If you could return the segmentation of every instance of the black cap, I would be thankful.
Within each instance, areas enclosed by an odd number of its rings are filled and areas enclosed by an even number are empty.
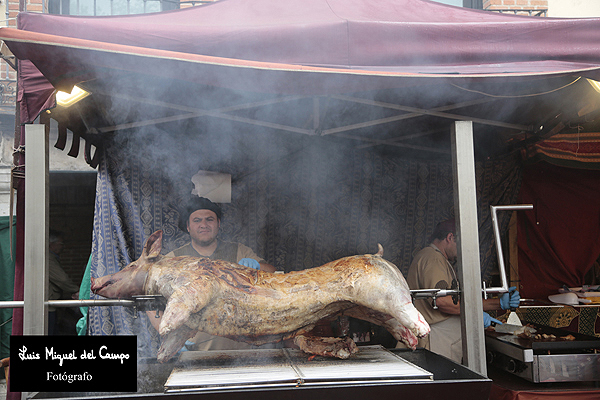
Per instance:
[[[198,210],[206,209],[214,212],[220,221],[222,216],[222,211],[220,206],[206,198],[195,196],[191,198],[181,207],[179,217],[179,228],[186,233],[187,229],[187,225],[190,215],[194,212]]]

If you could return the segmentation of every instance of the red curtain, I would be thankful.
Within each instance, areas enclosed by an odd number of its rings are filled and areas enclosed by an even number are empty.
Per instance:
[[[584,277],[600,254],[600,171],[561,167],[541,162],[525,167],[520,196],[520,203],[524,204],[529,203],[534,205],[534,210],[519,212],[518,225],[518,264],[521,296],[525,298],[546,299],[548,295],[558,293],[558,289],[564,284],[570,287],[581,286],[584,282]]]

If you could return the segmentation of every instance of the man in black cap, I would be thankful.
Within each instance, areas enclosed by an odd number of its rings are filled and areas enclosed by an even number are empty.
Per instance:
[[[422,249],[417,253],[410,266],[407,278],[407,283],[412,290],[423,289],[451,289],[454,285],[457,289],[458,281],[456,270],[453,265],[457,258],[457,241],[454,218],[439,223],[434,230],[428,247]],[[432,299],[415,299],[414,304],[430,325],[431,329],[429,336],[419,340],[419,346],[445,356],[459,363],[462,358],[462,344],[460,310],[460,302],[454,303],[451,296],[436,298],[437,309],[433,309]],[[505,293],[498,298],[483,299],[483,309],[487,311],[514,308],[519,307],[520,297],[515,287],[510,287],[509,293]],[[501,323],[483,311],[485,329],[493,322]]]
[[[185,206],[180,214],[179,227],[190,234],[191,242],[169,253],[166,257],[183,256],[205,257],[239,263],[245,266],[270,272],[275,272],[275,268],[256,255],[250,248],[240,243],[223,241],[218,239],[222,212],[220,206],[203,197],[193,197]]]
[[[179,228],[190,233],[191,242],[167,254],[166,257],[184,256],[205,257],[212,259],[234,262],[244,266],[269,272],[276,272],[275,268],[256,255],[250,248],[240,243],[223,241],[218,239],[222,210],[218,205],[206,198],[200,197],[194,197],[187,202],[180,213]],[[252,348],[249,344],[232,340],[227,338],[210,335],[200,331],[196,336],[186,343],[184,349],[201,350],[227,350]],[[156,312],[146,312],[154,328],[158,331],[161,318],[156,318]]]

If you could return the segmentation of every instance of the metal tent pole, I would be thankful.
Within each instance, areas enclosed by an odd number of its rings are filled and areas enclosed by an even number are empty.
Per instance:
[[[46,300],[48,287],[48,232],[49,210],[48,187],[49,178],[48,149],[48,135],[43,124],[26,124],[25,129],[25,209],[24,232],[24,298],[23,335],[42,335],[47,334],[48,325]]]
[[[474,371],[487,376],[485,352],[485,344],[482,312],[483,308],[479,248],[474,150],[473,141],[473,125],[471,121],[455,121],[452,130],[452,146],[454,189],[454,198],[456,222],[456,231],[458,238],[458,274],[462,290],[461,297],[461,324],[463,351],[463,364]]]

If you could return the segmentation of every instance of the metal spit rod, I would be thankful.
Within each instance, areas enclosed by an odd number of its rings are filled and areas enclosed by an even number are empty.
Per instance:
[[[412,296],[416,299],[435,297],[441,297],[448,296],[457,295],[461,292],[456,289],[420,289],[416,290],[410,290]]]
[[[453,296],[453,300],[456,305],[458,302],[458,297],[460,293],[459,289],[420,289],[416,290],[410,290],[411,296],[416,299],[432,298],[432,306],[434,309],[438,309],[436,301],[438,297]]]
[[[48,306],[57,307],[76,307],[99,306],[133,306],[137,303],[133,300],[121,299],[90,299],[88,300],[50,300],[45,302]],[[24,307],[24,301],[0,301],[0,308],[20,308]]]
[[[506,271],[503,254],[499,227],[497,217],[497,211],[511,211],[528,210],[533,209],[533,204],[521,204],[516,205],[490,206],[495,241],[501,282],[502,286],[496,287],[486,287],[484,281],[482,291],[486,299],[488,294],[509,292],[508,282],[506,276]],[[132,300],[116,299],[100,299],[96,300],[51,300],[46,302],[49,306],[58,307],[113,306],[135,306],[136,302]],[[437,297],[452,296],[460,295],[460,291],[456,289],[420,289],[418,290],[410,290],[411,294],[415,299],[430,298],[436,299]],[[25,306],[23,301],[0,301],[0,308],[16,308]]]

